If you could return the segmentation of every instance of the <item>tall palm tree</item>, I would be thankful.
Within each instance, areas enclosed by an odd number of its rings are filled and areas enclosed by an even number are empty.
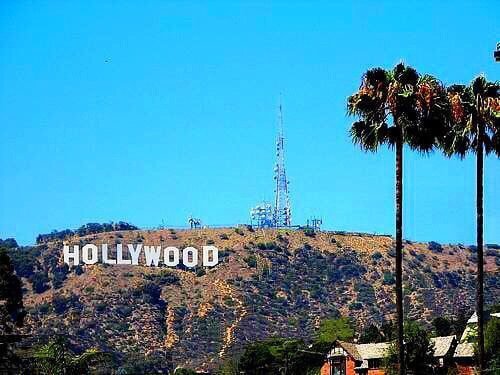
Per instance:
[[[448,93],[451,106],[452,122],[449,130],[441,141],[441,146],[446,156],[458,155],[463,159],[468,152],[476,154],[476,198],[477,242],[477,256],[476,314],[478,318],[478,352],[479,372],[483,372],[484,362],[484,327],[483,306],[484,300],[483,281],[484,277],[483,262],[483,186],[484,164],[484,153],[488,154],[492,152],[500,157],[500,87],[498,82],[489,82],[482,76],[478,76],[469,86],[459,85],[453,85],[448,88]]]
[[[380,68],[370,69],[363,75],[361,85],[358,91],[349,97],[347,109],[349,115],[358,116],[358,121],[354,122],[350,130],[353,142],[360,145],[362,149],[373,152],[377,151],[380,145],[387,145],[395,150],[395,169],[396,179],[395,183],[396,229],[395,243],[396,257],[396,297],[398,333],[397,338],[399,374],[405,374],[403,335],[403,299],[402,276],[403,204],[403,148],[404,144],[415,150],[424,153],[430,152],[436,145],[436,139],[443,136],[448,114],[448,103],[445,88],[437,79],[429,75],[419,75],[415,69],[400,63],[391,71]]]

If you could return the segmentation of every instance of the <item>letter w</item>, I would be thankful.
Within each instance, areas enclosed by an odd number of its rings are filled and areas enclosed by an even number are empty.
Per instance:
[[[161,252],[161,246],[145,246],[144,248],[144,252],[145,256],[146,266],[152,266],[150,265],[158,266],[159,261]]]

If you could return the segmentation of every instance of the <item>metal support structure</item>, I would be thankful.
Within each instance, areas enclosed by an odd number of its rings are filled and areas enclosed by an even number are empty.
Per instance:
[[[285,159],[284,146],[285,144],[283,128],[283,115],[281,97],[280,95],[280,99],[278,115],[278,132],[276,144],[276,162],[274,180],[275,178],[275,196],[274,219],[274,227],[287,227],[291,225],[291,212],[288,187],[288,182],[285,169]]]

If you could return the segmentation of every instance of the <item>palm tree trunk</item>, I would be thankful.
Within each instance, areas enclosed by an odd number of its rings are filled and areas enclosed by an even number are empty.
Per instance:
[[[396,197],[395,199],[396,207],[396,289],[397,323],[397,336],[399,375],[405,375],[404,352],[403,319],[403,299],[402,276],[402,235],[403,219],[402,215],[403,207],[403,149],[402,134],[399,135],[396,145]]]
[[[477,220],[477,274],[476,297],[476,312],[478,319],[478,347],[479,373],[482,374],[485,362],[484,353],[484,340],[483,301],[484,297],[483,292],[483,281],[484,277],[483,272],[483,191],[484,156],[483,158],[483,135],[484,129],[483,125],[479,120],[478,125],[476,163],[477,161],[476,174],[476,198]]]

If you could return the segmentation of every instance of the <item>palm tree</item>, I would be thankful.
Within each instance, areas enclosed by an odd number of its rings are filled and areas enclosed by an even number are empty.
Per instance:
[[[347,109],[349,115],[357,116],[359,120],[353,123],[350,132],[354,143],[360,145],[362,149],[373,152],[377,151],[380,145],[387,145],[391,148],[395,148],[395,169],[396,179],[395,183],[396,229],[395,247],[396,253],[396,297],[398,333],[397,338],[399,373],[404,375],[403,314],[402,262],[403,218],[403,145],[407,144],[410,148],[423,153],[429,153],[436,145],[436,139],[443,136],[448,114],[448,103],[445,88],[437,79],[429,75],[419,75],[415,69],[400,63],[392,71],[376,68],[369,70],[363,75],[361,85],[358,91],[349,97]]]
[[[484,329],[483,304],[484,300],[483,287],[483,188],[484,162],[484,153],[488,154],[493,152],[500,157],[500,87],[498,82],[489,82],[482,76],[478,76],[469,86],[459,85],[453,85],[448,88],[448,93],[451,106],[452,121],[449,130],[441,141],[441,146],[446,156],[458,155],[463,159],[468,152],[475,153],[476,157],[476,187],[477,253],[478,257],[477,268],[476,303],[476,312],[478,319],[478,348],[479,370],[481,374],[484,366]]]

